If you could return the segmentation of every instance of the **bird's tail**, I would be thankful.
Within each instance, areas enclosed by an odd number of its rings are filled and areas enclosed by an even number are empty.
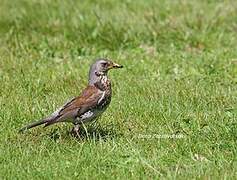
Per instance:
[[[44,124],[48,125],[46,124],[54,120],[56,117],[47,117],[47,118],[39,120],[35,122],[33,122],[23,127],[19,130],[19,132],[23,132],[27,130],[40,125]]]

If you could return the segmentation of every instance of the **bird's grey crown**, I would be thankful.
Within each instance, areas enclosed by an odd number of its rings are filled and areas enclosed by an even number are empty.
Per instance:
[[[97,82],[99,82],[101,78],[100,75],[105,75],[106,77],[107,73],[108,72],[104,72],[102,69],[102,68],[101,64],[108,61],[108,60],[104,58],[99,58],[101,59],[97,59],[94,64],[91,65],[89,73],[89,85],[93,85]]]

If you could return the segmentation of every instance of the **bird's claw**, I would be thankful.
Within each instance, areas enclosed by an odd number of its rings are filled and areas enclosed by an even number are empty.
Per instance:
[[[80,126],[79,125],[75,125],[72,130],[71,133],[72,135],[81,139],[80,133],[79,132],[79,128]]]

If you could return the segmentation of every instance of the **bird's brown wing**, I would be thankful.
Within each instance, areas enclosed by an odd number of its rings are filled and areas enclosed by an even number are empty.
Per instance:
[[[57,114],[58,118],[56,118],[53,120],[46,123],[46,126],[59,122],[62,122],[69,119],[74,119],[79,116],[91,109],[92,109],[97,106],[99,99],[102,97],[103,93],[99,89],[94,86],[88,86],[82,93],[80,96],[74,98],[57,111]]]
[[[90,107],[96,106],[98,101],[101,97],[103,93],[98,89],[94,86],[89,86],[82,92],[81,96],[79,96],[73,99],[68,103],[65,106],[64,104],[64,108],[59,112],[60,116],[62,114],[66,114],[67,112],[74,111],[76,109],[80,109],[80,108],[89,106]]]

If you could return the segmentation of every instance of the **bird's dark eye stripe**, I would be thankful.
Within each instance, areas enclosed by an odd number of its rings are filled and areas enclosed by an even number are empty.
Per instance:
[[[108,64],[109,63],[105,62],[101,64],[104,66],[104,67],[108,65]]]

